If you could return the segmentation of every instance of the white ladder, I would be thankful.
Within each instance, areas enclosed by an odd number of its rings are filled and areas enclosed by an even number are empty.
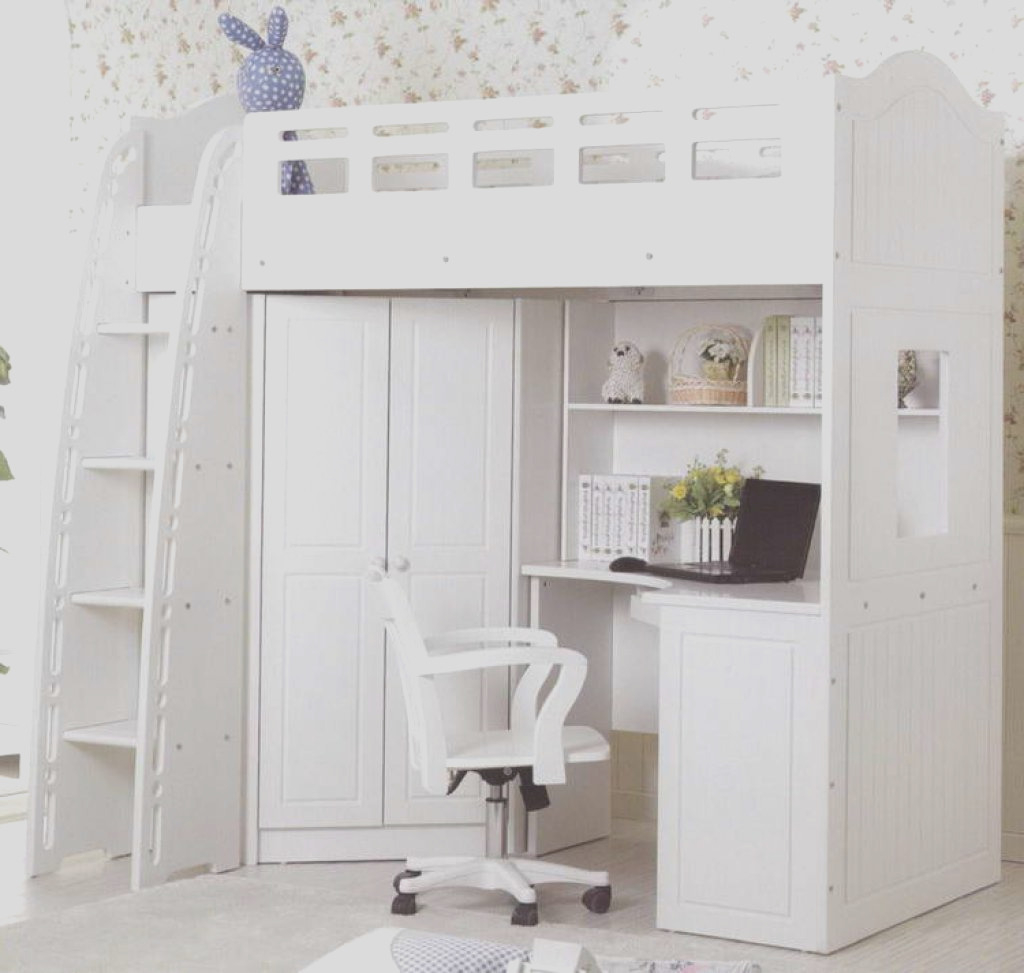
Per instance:
[[[240,129],[222,129],[234,110],[222,98],[183,117],[180,124],[141,122],[113,146],[103,174],[72,346],[63,418],[39,659],[29,818],[29,873],[54,871],[66,857],[102,848],[111,857],[131,853],[131,888],[153,885],[182,870],[207,865],[218,871],[239,865],[241,845],[243,652],[244,633],[248,383],[246,300],[239,283]],[[167,200],[185,165],[197,172],[190,203],[178,207],[177,222],[189,230],[177,256],[173,296],[144,295],[136,290],[137,209]]]

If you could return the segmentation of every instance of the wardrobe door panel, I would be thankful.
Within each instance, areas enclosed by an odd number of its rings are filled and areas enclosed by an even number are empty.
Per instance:
[[[265,394],[259,823],[261,828],[376,826],[382,822],[382,718],[384,666],[382,626],[364,578],[371,559],[385,556],[387,466],[388,304],[378,299],[279,296],[268,298],[265,371]]]
[[[392,303],[392,338],[388,544],[389,571],[406,582],[413,608],[426,635],[455,628],[509,624],[510,576],[513,348],[513,303],[505,300],[402,300]],[[435,797],[425,794],[409,761],[404,705],[393,660],[389,656],[386,711],[385,821],[390,824],[483,822],[482,792],[476,779],[467,779],[453,797]],[[507,726],[508,673],[502,669],[450,677],[438,681],[447,730]]]

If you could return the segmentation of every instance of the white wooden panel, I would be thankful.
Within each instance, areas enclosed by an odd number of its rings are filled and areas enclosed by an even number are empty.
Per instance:
[[[58,457],[39,651],[38,697],[33,725],[29,871],[33,875],[56,869],[64,857],[101,848],[114,855],[131,851],[132,756],[66,742],[62,731],[88,724],[133,718],[137,715],[140,629],[137,612],[112,612],[72,604],[70,594],[84,589],[142,586],[143,577],[145,473],[81,468],[83,459],[94,456],[138,456],[144,451],[145,347],[137,337],[99,336],[96,324],[142,321],[144,300],[127,287],[132,259],[131,235],[135,210],[144,193],[144,152],[141,136],[127,134],[112,147],[101,179],[70,352]]]
[[[854,261],[986,273],[992,262],[989,201],[992,193],[990,156],[991,138],[973,128],[970,119],[961,115],[942,92],[921,87],[906,94],[875,117],[855,120],[853,128],[854,169],[852,238]]]
[[[677,702],[682,715],[679,757],[681,779],[703,785],[684,796],[679,815],[680,842],[679,897],[690,902],[787,916],[790,898],[793,671],[792,646],[782,643],[741,644],[694,634],[683,639],[680,696]],[[739,697],[746,702],[741,706],[722,704]]]
[[[824,940],[828,797],[827,727],[829,702],[828,657],[821,652],[821,618],[744,610],[684,609],[666,606],[661,609],[658,805],[658,927],[807,949],[822,949]]]
[[[852,579],[862,580],[990,559],[991,483],[989,464],[992,430],[978,416],[989,417],[991,390],[989,379],[992,331],[986,315],[856,308],[851,315],[851,431],[849,465],[851,473],[849,571]],[[899,518],[899,422],[911,422],[912,418],[900,420],[896,406],[896,366],[899,350],[917,348],[946,353],[948,378],[938,427],[949,460],[943,469],[921,470],[920,490],[927,494],[937,489],[945,492],[946,528],[924,536],[901,536]]]
[[[388,305],[382,300],[270,297],[267,307],[264,469],[262,687],[260,781],[260,827],[371,825],[381,823],[383,664],[383,631],[365,591],[364,575],[372,559],[385,557],[387,458]]]
[[[305,575],[286,578],[283,609],[285,642],[288,650],[281,693],[283,704],[282,776],[279,800],[284,805],[302,802],[352,804],[358,802],[364,777],[363,762],[377,755],[363,752],[353,744],[360,739],[360,729],[368,714],[372,720],[379,710],[380,700],[360,695],[363,644],[370,639],[360,625],[362,586],[360,578]]]
[[[518,566],[524,563],[557,560],[560,552],[564,346],[563,324],[564,302],[545,300],[518,300],[516,304],[515,399],[513,521],[513,591],[512,616],[514,624],[528,625],[528,579],[519,576]]]
[[[993,716],[989,705],[990,671],[987,663],[989,639],[987,606],[979,605],[857,629],[850,634],[848,663],[846,820],[847,836],[845,899],[850,903],[920,878],[985,852],[991,840],[990,765],[988,758]]]
[[[146,557],[146,599],[143,618],[133,832],[132,888],[156,884],[183,870],[203,866],[219,870],[238,867],[241,849],[243,696],[248,412],[248,336],[245,298],[238,281],[242,167],[240,134],[236,129],[216,135],[202,153],[192,206],[193,233],[187,265],[176,291],[182,295],[168,361],[171,373],[166,410],[157,411],[165,425],[151,449],[156,461]]]
[[[776,113],[726,113],[720,108],[749,105],[750,93],[743,85],[728,92],[691,92],[689,98],[608,94],[517,98],[514,107],[476,101],[299,110],[288,115],[287,127],[345,130],[345,136],[300,142],[305,158],[344,160],[348,177],[346,191],[300,200],[279,195],[276,174],[280,160],[293,158],[296,148],[279,140],[282,120],[273,113],[251,113],[246,122],[247,229],[244,274],[246,286],[255,290],[352,288],[369,289],[584,287],[817,280],[820,257],[828,235],[831,129],[835,119],[833,81],[819,87],[789,92]],[[693,179],[694,142],[782,138],[782,171],[778,178]],[[473,163],[494,151],[531,153],[551,159],[550,183],[486,188]],[[384,152],[432,157],[443,175],[428,192],[381,191],[377,160]],[[613,171],[603,184],[593,184],[597,166],[582,163],[595,154],[627,155],[631,148],[658,146],[660,181],[621,183]],[[552,124],[509,130],[475,123],[511,116],[545,116]],[[438,125],[430,134],[374,134],[382,125]],[[310,248],[297,260],[296,240],[330,240],[330,245]],[[617,119],[613,127],[582,123],[587,114]],[[664,214],[676,213],[696,232],[683,232]],[[478,227],[502,227],[481,246]],[[774,104],[778,93],[761,92],[757,104]],[[342,226],[360,226],[360,234],[338,233]],[[717,117],[709,120],[699,109],[713,106]],[[788,231],[785,246],[778,246],[780,227]],[[744,233],[734,232],[742,213]]]
[[[1008,860],[1024,861],[1024,517],[1008,518],[1005,539],[1005,624],[1003,798],[1003,857]]]
[[[445,301],[396,300],[392,306],[392,345],[388,542],[388,566],[393,575],[408,571],[410,601],[426,634],[459,627],[508,624],[510,603],[513,314],[512,301]],[[482,822],[483,806],[476,781],[466,781],[454,797],[425,796],[409,763],[404,708],[396,673],[389,667],[386,709],[385,819],[388,824]],[[507,673],[492,670],[485,675],[459,677],[440,686],[446,727],[507,726]]]
[[[532,607],[532,625],[555,632],[561,644],[585,653],[588,664],[586,680],[576,702],[567,717],[566,723],[592,726],[610,740],[612,723],[612,607],[618,585],[571,580],[566,582],[536,579],[538,600]],[[607,836],[611,830],[610,761],[567,766],[565,785],[549,787],[551,806],[528,816],[528,853],[541,855],[583,842]],[[630,659],[628,646],[624,646],[623,659]]]

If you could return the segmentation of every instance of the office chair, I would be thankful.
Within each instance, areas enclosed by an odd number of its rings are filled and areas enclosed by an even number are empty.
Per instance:
[[[581,653],[560,646],[551,632],[524,628],[484,628],[460,630],[425,638],[421,634],[404,591],[396,581],[375,570],[369,577],[381,604],[389,644],[395,650],[407,713],[411,762],[429,794],[452,794],[467,773],[477,773],[487,785],[485,858],[411,858],[394,882],[393,914],[414,915],[417,894],[440,885],[507,890],[517,901],[511,920],[514,925],[535,925],[539,921],[535,885],[550,881],[588,885],[581,902],[592,912],[606,913],[612,899],[608,872],[584,870],[545,861],[508,857],[508,784],[517,777],[526,809],[533,812],[549,805],[545,785],[565,783],[565,764],[609,760],[609,744],[596,730],[585,726],[565,726],[564,722],[583,685],[588,661]],[[507,666],[527,666],[513,693],[509,729],[446,733],[434,680],[435,675]],[[540,694],[550,673],[557,668],[557,678],[541,703]]]

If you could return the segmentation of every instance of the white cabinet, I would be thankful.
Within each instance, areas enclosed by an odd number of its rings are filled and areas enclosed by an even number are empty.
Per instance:
[[[514,302],[291,296],[266,298],[264,413],[259,827],[261,860],[406,855],[412,841],[438,839],[420,825],[483,824],[483,802],[469,780],[453,798],[423,795],[408,764],[404,711],[396,680],[388,673],[383,628],[367,595],[364,576],[373,562],[406,579],[414,606],[428,631],[467,626],[508,624],[510,613]],[[445,687],[446,717],[475,727],[506,719],[507,675],[453,683]],[[442,834],[452,850],[476,848],[481,828],[446,828]]]

